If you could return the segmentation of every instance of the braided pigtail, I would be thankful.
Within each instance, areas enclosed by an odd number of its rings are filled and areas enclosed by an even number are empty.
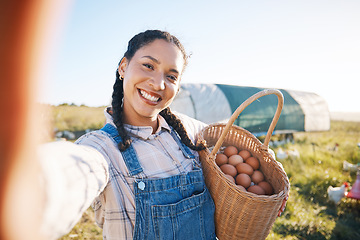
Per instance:
[[[191,149],[197,151],[203,150],[207,147],[206,146],[202,141],[200,144],[196,145],[192,142],[188,135],[184,126],[180,120],[181,119],[178,119],[176,115],[175,115],[171,112],[169,107],[166,108],[160,112],[160,114],[166,121],[169,125],[173,127],[174,130],[178,133],[180,137],[182,142]]]
[[[122,118],[123,112],[122,108],[123,94],[123,79],[120,75],[117,69],[116,74],[116,79],[115,83],[113,87],[112,101],[113,121],[118,131],[119,135],[122,139],[122,141],[118,145],[119,150],[122,151],[126,150],[130,145],[131,144],[131,140],[129,136],[128,136],[123,124]]]

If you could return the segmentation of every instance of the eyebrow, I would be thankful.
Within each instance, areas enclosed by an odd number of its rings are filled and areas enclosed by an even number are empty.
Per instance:
[[[143,58],[147,58],[153,61],[158,64],[162,63],[161,62],[155,58],[151,56],[146,55],[146,56],[141,57]],[[178,74],[180,73],[175,69],[170,69],[170,71]]]
[[[141,58],[148,58],[157,63],[158,64],[160,64],[160,61],[155,58],[151,56],[144,56]]]

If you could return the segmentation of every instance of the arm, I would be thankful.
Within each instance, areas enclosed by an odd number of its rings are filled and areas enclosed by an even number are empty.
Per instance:
[[[81,217],[84,211],[88,209],[94,198],[102,192],[108,181],[108,168],[107,163],[102,154],[93,148],[88,146],[74,144],[69,142],[52,142],[40,146],[38,150],[38,156],[42,169],[41,175],[45,194],[45,202],[42,226],[42,232],[50,238],[58,238],[69,232]]]
[[[209,125],[207,125],[207,124],[195,119],[188,116],[174,111],[173,113],[180,119],[184,126],[191,140],[196,144],[198,134],[202,131],[202,129]]]

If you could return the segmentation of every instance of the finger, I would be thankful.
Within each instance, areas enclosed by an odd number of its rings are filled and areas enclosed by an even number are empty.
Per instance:
[[[288,199],[289,195],[285,195],[287,196],[285,197],[279,210],[277,216],[280,217],[282,213],[283,212],[284,212],[286,205],[286,203]]]

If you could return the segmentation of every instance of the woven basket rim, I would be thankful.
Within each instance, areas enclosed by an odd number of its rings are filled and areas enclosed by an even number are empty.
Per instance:
[[[287,195],[290,189],[290,183],[286,173],[283,168],[279,167],[279,171],[284,175],[283,179],[284,183],[284,189],[278,193],[270,195],[258,195],[247,191],[245,192],[236,187],[225,175],[221,170],[219,166],[215,162],[215,155],[211,155],[211,151],[210,151],[208,146],[204,150],[208,158],[207,162],[211,161],[212,167],[216,169],[216,173],[223,179],[227,182],[229,186],[239,193],[248,197],[249,198],[264,199],[264,200],[268,199],[272,199],[283,198]],[[244,128],[236,125],[232,125],[231,128],[238,131],[245,132],[248,136],[246,137],[250,137],[259,145],[264,146],[264,144],[250,132]],[[198,137],[200,141],[204,140],[203,133],[209,129],[216,127],[224,127],[227,125],[223,123],[213,123],[205,127],[200,133]],[[264,149],[266,148],[261,148],[262,154],[266,154],[268,158],[275,163],[277,163],[277,161],[269,152]],[[277,166],[279,165],[274,165]]]

